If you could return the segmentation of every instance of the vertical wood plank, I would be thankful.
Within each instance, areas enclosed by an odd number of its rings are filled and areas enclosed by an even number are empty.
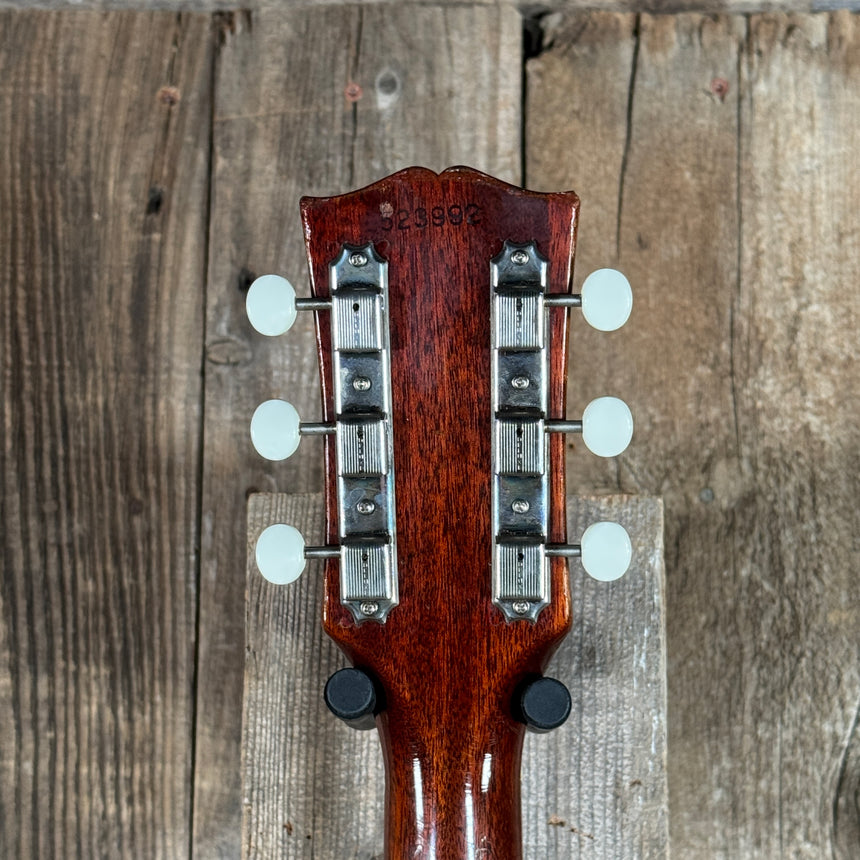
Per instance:
[[[597,464],[575,454],[570,465],[590,484],[664,494],[667,519],[670,799],[673,851],[685,857],[851,856],[856,852],[858,759],[856,751],[860,609],[852,579],[857,521],[856,291],[860,254],[853,203],[860,192],[852,147],[857,135],[859,52],[856,17],[845,14],[810,16],[740,19],[569,16],[547,31],[547,50],[529,69],[527,180],[544,188],[567,175],[583,196],[578,278],[597,265],[616,264],[629,273],[637,294],[629,328],[610,338],[574,330],[572,403],[610,392],[627,397],[638,420],[633,446],[617,463]],[[589,233],[593,203],[599,207],[600,239]],[[570,143],[568,154],[551,142],[549,128]]]
[[[250,329],[243,311],[244,293],[256,273],[277,272],[288,275],[305,294],[305,261],[298,212],[300,195],[342,193],[414,163],[437,169],[462,162],[509,180],[518,179],[520,152],[521,28],[516,10],[509,8],[383,6],[236,13],[221,19],[221,45],[217,59],[213,191],[205,379],[206,407],[195,826],[195,856],[236,858],[240,850],[239,710],[244,662],[245,494],[259,490],[318,491],[322,485],[322,446],[310,439],[293,459],[279,464],[264,463],[251,449],[246,426],[257,403],[276,395],[292,400],[309,420],[320,413],[313,322],[302,316],[287,337],[268,342]],[[303,634],[324,654],[318,619],[309,617]]]
[[[731,619],[740,624],[744,647],[738,651],[744,710],[743,730],[733,722],[727,735],[734,766],[719,760],[714,777],[732,787],[733,805],[743,816],[734,833],[712,836],[707,847],[735,854],[813,858],[836,855],[839,844],[858,829],[858,807],[841,806],[846,778],[858,780],[858,761],[849,755],[860,695],[860,595],[856,582],[860,478],[860,377],[856,365],[860,299],[860,228],[857,216],[860,173],[855,153],[860,127],[860,19],[841,12],[833,15],[753,17],[743,65],[741,156],[741,268],[733,343],[736,362],[738,425],[745,466],[753,476],[738,512],[734,554],[737,602]],[[728,812],[727,797],[712,799],[714,820]],[[728,606],[719,613],[724,625],[730,621]],[[856,839],[846,856],[858,852]]]
[[[211,58],[208,18],[171,14],[19,13],[0,13],[0,348],[2,352],[2,477],[3,569],[0,590],[0,851],[2,857],[182,857],[188,854],[191,787],[195,595],[203,294],[207,201]]]
[[[555,732],[526,736],[522,772],[524,855],[529,860],[665,860],[669,857],[666,755],[666,694],[664,600],[663,502],[650,496],[568,497],[568,533],[572,542],[591,524],[604,519],[621,523],[630,535],[634,553],[631,567],[621,580],[611,583],[596,582],[586,575],[578,561],[569,562],[574,623],[546,672],[569,686],[573,704],[570,719]]]
[[[616,497],[569,499],[569,519],[572,535],[599,519],[616,519],[628,529],[634,546],[634,564],[623,580],[610,584],[591,581],[576,562],[570,563],[575,611],[574,628],[552,661],[550,673],[567,684],[573,699],[572,715],[564,727],[546,735],[526,737],[522,771],[524,856],[530,860],[568,860],[572,858],[667,858],[668,834],[665,756],[665,669],[664,665],[662,503],[654,498]],[[318,621],[322,592],[322,568],[313,562],[298,583],[287,588],[266,584],[254,565],[254,544],[261,531],[272,522],[290,522],[305,530],[323,527],[321,495],[254,494],[249,501],[247,639],[243,740],[244,821],[243,858],[298,858],[375,860],[382,857],[384,801],[382,757],[376,732],[354,732],[337,721],[325,708],[320,689],[330,674],[347,663],[331,642],[303,634]]]
[[[254,562],[254,546],[262,530],[273,522],[289,522],[307,534],[320,533],[324,526],[323,497],[319,495],[254,494],[249,498],[247,536],[247,626],[242,758],[244,808],[242,857],[247,860],[360,858],[366,860],[382,857],[384,780],[382,754],[376,731],[358,732],[349,729],[330,714],[323,701],[323,686],[333,672],[349,664],[330,639],[320,636],[323,591],[322,562],[312,562],[297,584],[288,588],[273,586],[263,580]]]

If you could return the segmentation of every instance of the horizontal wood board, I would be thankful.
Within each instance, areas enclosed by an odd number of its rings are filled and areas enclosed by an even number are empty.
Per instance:
[[[745,14],[769,12],[788,12],[805,13],[843,9],[860,10],[860,0],[539,0],[474,0],[466,5],[460,0],[399,0],[398,4],[413,7],[474,6],[497,7],[515,9],[529,19],[538,20],[548,13],[621,12],[660,14],[675,14],[683,12],[694,12],[710,14]],[[0,0],[0,8],[86,9],[104,9],[161,10],[234,13],[239,6],[245,10],[256,12],[265,10],[282,13],[304,8],[326,6],[343,7],[343,0],[253,0],[239,4],[231,0]],[[367,7],[391,5],[392,0],[354,0],[350,5]]]
[[[525,860],[566,860],[570,858],[666,858],[668,833],[665,756],[665,679],[663,621],[662,503],[644,496],[569,500],[569,527],[574,536],[596,519],[616,519],[629,529],[636,560],[627,575],[616,583],[597,583],[584,575],[577,561],[571,563],[572,596],[576,609],[572,630],[553,659],[547,673],[563,681],[572,692],[573,708],[569,721],[554,733],[527,736],[522,767],[524,852]],[[254,544],[262,529],[273,522],[291,522],[308,534],[324,527],[321,495],[251,495],[248,510],[248,597],[243,742],[243,860],[315,858],[321,860],[371,860],[382,857],[383,769],[376,731],[354,732],[327,713],[321,691],[329,675],[348,663],[321,631],[322,566],[313,562],[297,584],[283,588],[264,582],[254,564]]]
[[[718,17],[578,16],[556,19],[545,33],[544,52],[528,63],[526,183],[536,189],[575,186],[582,197],[578,279],[599,265],[618,265],[629,274],[637,297],[627,330],[612,336],[574,330],[571,365],[573,411],[597,394],[617,393],[629,400],[638,423],[633,445],[615,464],[574,456],[568,465],[575,485],[664,495],[666,508],[670,822],[673,853],[684,858],[856,857],[859,849],[857,703],[860,696],[860,592],[856,576],[860,377],[856,369],[860,266],[860,172],[854,152],[860,129],[860,23],[854,15]]]
[[[239,856],[241,816],[238,704],[242,696],[245,581],[245,494],[262,490],[321,491],[323,478],[321,442],[307,439],[292,460],[268,464],[251,448],[247,427],[254,408],[266,398],[286,397],[308,421],[321,415],[318,373],[312,315],[303,315],[287,336],[270,340],[253,332],[244,314],[244,295],[254,275],[275,271],[291,278],[300,294],[307,294],[307,267],[297,206],[300,195],[325,196],[356,188],[416,163],[438,170],[463,161],[508,181],[517,179],[520,159],[521,28],[514,10],[494,8],[328,7],[287,12],[237,13],[220,19],[216,84],[205,377],[206,391],[203,490],[204,498],[199,656],[195,853],[206,858]]]
[[[5,14],[0,14],[0,344],[2,352],[2,575],[0,579],[0,856],[7,858],[183,857],[189,848],[193,754],[196,547],[198,539],[202,319],[208,189],[211,45],[209,17],[139,14]]]

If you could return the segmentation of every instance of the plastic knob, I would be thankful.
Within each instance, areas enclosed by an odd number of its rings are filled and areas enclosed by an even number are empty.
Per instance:
[[[277,275],[265,275],[256,279],[249,288],[246,299],[246,312],[252,326],[260,333],[267,336],[275,336],[283,334],[290,329],[295,321],[297,314],[295,289],[287,279]]]
[[[587,573],[596,580],[606,582],[620,578],[628,570],[632,557],[632,546],[628,533],[620,524],[613,522],[597,522],[588,527],[583,534],[580,543],[582,564]]]
[[[569,692],[563,683],[555,679],[547,677],[531,678],[522,684],[515,695],[514,702],[514,715],[533,732],[543,733],[559,727],[566,721],[571,711],[571,698]]]
[[[583,441],[590,451],[601,457],[615,457],[622,453],[629,445],[633,432],[633,418],[629,408],[621,399],[606,396],[598,398],[590,402],[584,410],[582,418],[582,429]]]
[[[604,268],[595,271],[586,278],[581,290],[582,313],[587,322],[596,329],[602,331],[614,331],[624,325],[631,313],[633,301],[632,290],[628,280],[622,273],[614,269]]]
[[[265,579],[273,584],[284,585],[296,581],[305,569],[306,563],[304,552],[305,542],[300,532],[294,527],[284,524],[277,524],[267,527],[260,535],[256,544],[255,556],[258,569]]]
[[[324,690],[324,699],[327,706],[333,714],[353,728],[361,730],[372,729],[375,725],[375,715],[378,710],[378,698],[374,682],[366,672],[355,668],[346,668],[338,671],[329,678]]]
[[[252,417],[250,428],[251,439],[254,447],[260,455],[269,460],[278,461],[286,459],[296,451],[300,440],[300,417],[295,407],[283,400],[274,399],[266,401],[258,406]]]

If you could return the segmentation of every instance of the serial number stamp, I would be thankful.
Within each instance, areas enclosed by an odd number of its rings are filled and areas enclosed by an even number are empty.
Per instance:
[[[437,206],[429,208],[419,206],[409,209],[399,209],[395,211],[391,204],[385,203],[380,206],[382,229],[386,231],[415,229],[421,230],[447,227],[475,226],[481,223],[482,212],[480,207],[471,201],[463,204],[457,203],[446,206]]]

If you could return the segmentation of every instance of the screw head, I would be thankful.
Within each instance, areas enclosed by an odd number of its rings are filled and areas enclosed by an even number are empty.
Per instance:
[[[524,499],[519,498],[514,500],[511,504],[511,509],[516,513],[520,514],[524,514],[528,512],[530,508],[530,505],[528,501]]]
[[[363,499],[356,504],[356,509],[360,514],[367,515],[372,514],[376,508],[374,501]]]
[[[520,375],[515,377],[511,380],[511,384],[513,388],[519,390],[523,390],[528,388],[530,384],[530,380],[525,376]]]
[[[512,262],[516,265],[523,265],[529,262],[529,256],[527,252],[523,250],[514,251],[511,257]]]
[[[359,376],[353,379],[352,385],[355,390],[361,392],[368,391],[371,387],[372,384],[370,378]]]
[[[525,601],[517,601],[512,604],[513,611],[519,615],[525,615],[529,610],[529,603]]]
[[[363,252],[357,251],[351,253],[349,257],[349,262],[351,266],[359,268],[368,264],[368,256]]]
[[[372,616],[378,613],[379,607],[378,603],[371,601],[365,601],[360,604],[360,609],[363,614],[368,616]]]

